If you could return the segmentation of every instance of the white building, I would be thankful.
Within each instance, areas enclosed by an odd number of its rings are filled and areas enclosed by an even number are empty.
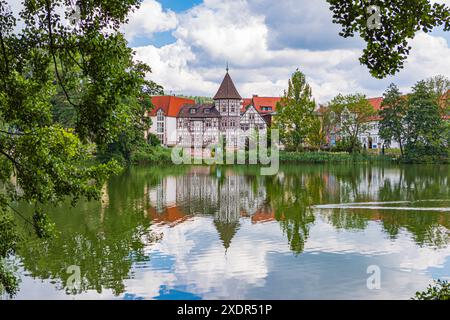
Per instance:
[[[237,147],[254,130],[259,133],[266,133],[271,121],[271,116],[275,111],[276,103],[281,99],[274,97],[259,97],[255,94],[252,99],[243,99],[236,88],[227,70],[226,74],[217,92],[214,96],[212,104],[196,104],[194,100],[168,96],[151,97],[155,108],[151,113],[152,125],[149,132],[157,135],[162,144],[166,146],[174,146],[178,144],[204,147],[218,143],[221,136],[226,141],[227,147]]]

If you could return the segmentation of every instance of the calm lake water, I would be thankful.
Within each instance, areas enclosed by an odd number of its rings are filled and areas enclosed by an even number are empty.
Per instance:
[[[276,176],[260,176],[256,167],[180,167],[134,168],[120,176],[112,178],[105,187],[102,202],[81,203],[74,209],[68,205],[49,209],[60,235],[51,241],[34,240],[21,247],[15,260],[21,279],[20,290],[15,299],[322,299],[409,299],[419,290],[425,289],[432,279],[450,279],[450,166],[383,166],[294,165],[282,167]],[[367,285],[368,270],[380,270],[380,289],[370,290]],[[78,266],[81,274],[81,283],[74,283],[67,271],[70,266]],[[66,288],[71,282],[76,288]]]

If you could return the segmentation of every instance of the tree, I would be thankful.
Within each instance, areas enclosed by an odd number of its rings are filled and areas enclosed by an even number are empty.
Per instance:
[[[417,300],[450,300],[450,283],[447,281],[442,280],[438,279],[440,280],[435,280],[434,283],[429,285],[425,291],[420,292],[416,292],[415,297],[412,299]]]
[[[280,130],[280,138],[282,143],[289,149],[298,151],[302,148],[315,118],[314,111],[316,105],[312,95],[311,88],[307,82],[304,74],[297,69],[289,81],[288,88],[280,102],[277,103],[277,116],[275,120],[275,127]]]
[[[413,91],[408,100],[408,107],[405,119],[407,137],[406,156],[410,159],[418,159],[422,157],[440,157],[446,155],[445,140],[445,127],[442,118],[441,109],[438,104],[435,93],[430,88],[426,81],[420,81],[413,87]]]
[[[404,121],[407,110],[407,100],[404,98],[395,84],[391,84],[384,94],[384,99],[379,114],[381,118],[379,125],[379,135],[385,142],[389,146],[393,141],[397,141],[399,144],[402,158],[404,155],[404,148],[403,148],[406,137],[405,132],[405,121]]]
[[[433,77],[426,80],[427,85],[428,85],[430,90],[435,94],[435,97],[439,105],[442,109],[442,110],[446,115],[450,110],[450,80],[446,77],[442,75],[437,76]]]
[[[132,108],[136,107],[143,88],[153,85],[143,78],[151,70],[147,65],[133,61],[133,53],[119,30],[130,12],[138,7],[140,1],[92,0],[76,1],[79,11],[79,19],[75,21],[69,19],[76,9],[69,0],[25,0],[21,14],[23,29],[14,32],[17,14],[13,14],[4,0],[0,0],[0,180],[2,187],[0,198],[0,239],[2,247],[0,254],[0,285],[9,293],[14,293],[15,285],[13,278],[5,265],[5,258],[15,251],[18,243],[14,235],[15,224],[11,217],[13,211],[35,229],[37,235],[41,237],[50,236],[52,226],[42,208],[46,204],[56,204],[70,197],[74,206],[78,198],[99,199],[101,188],[109,176],[119,170],[115,161],[97,165],[90,164],[96,148],[101,149],[116,139],[133,118]],[[51,102],[55,95],[75,112],[74,129],[67,129],[54,121]],[[35,208],[32,218],[23,215],[14,208],[14,204],[19,201],[31,203]]]
[[[331,101],[330,105],[330,109],[333,113],[333,124],[339,131],[340,138],[349,142],[349,152],[353,153],[357,151],[359,135],[365,133],[373,126],[372,122],[373,118],[376,114],[376,112],[372,105],[370,104],[365,95],[359,94],[352,94],[344,96],[340,94]]]
[[[383,78],[389,75],[393,75],[403,68],[404,63],[410,52],[409,40],[413,38],[418,31],[429,32],[442,25],[445,31],[450,31],[450,9],[447,4],[432,3],[428,0],[392,0],[388,1],[380,0],[369,1],[361,0],[344,1],[340,0],[327,0],[333,13],[333,22],[342,25],[340,35],[346,38],[358,34],[367,44],[362,56],[359,61],[368,67],[372,75],[377,78]]]
[[[151,86],[146,86],[142,93],[143,95],[138,101],[138,103],[129,102],[129,119],[123,126],[123,130],[115,139],[100,150],[98,157],[101,161],[108,161],[112,159],[115,159],[125,164],[131,163],[133,155],[140,151],[144,151],[149,148],[150,143],[148,139],[145,139],[145,132],[148,132],[152,124],[151,119],[148,115],[150,111],[154,108],[150,98],[150,95],[163,94],[162,87],[151,82]]]
[[[327,139],[331,134],[332,128],[331,115],[330,108],[320,107],[316,114],[316,118],[312,122],[309,132],[307,136],[307,142],[310,146],[319,150],[327,144]]]

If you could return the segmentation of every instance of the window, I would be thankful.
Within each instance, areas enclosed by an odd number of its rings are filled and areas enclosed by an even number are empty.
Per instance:
[[[272,107],[268,106],[262,106],[261,109],[263,111],[272,111]]]
[[[196,114],[196,110],[197,111],[195,108],[191,108],[189,111],[190,114]]]
[[[254,120],[254,115],[252,112],[250,115],[249,113],[249,118],[250,120]]]
[[[234,106],[232,106],[231,109],[230,113],[231,111],[231,113],[235,113],[235,109],[236,110]]]
[[[211,110],[209,109],[204,109],[204,113],[207,114],[209,114]]]
[[[225,113],[227,111],[226,106],[222,106],[221,109],[222,111],[220,112]]]
[[[164,112],[160,109],[159,111],[158,109],[157,116],[157,121],[164,121]]]
[[[157,136],[161,143],[164,144],[165,123],[165,121],[164,112],[160,109],[157,113]]]

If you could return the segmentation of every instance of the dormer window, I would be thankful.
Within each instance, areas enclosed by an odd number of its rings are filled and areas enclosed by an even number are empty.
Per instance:
[[[196,114],[196,110],[197,111],[195,108],[191,108],[189,112],[191,113],[189,114]]]
[[[204,112],[205,114],[209,114],[211,110],[209,109],[205,109]]]

